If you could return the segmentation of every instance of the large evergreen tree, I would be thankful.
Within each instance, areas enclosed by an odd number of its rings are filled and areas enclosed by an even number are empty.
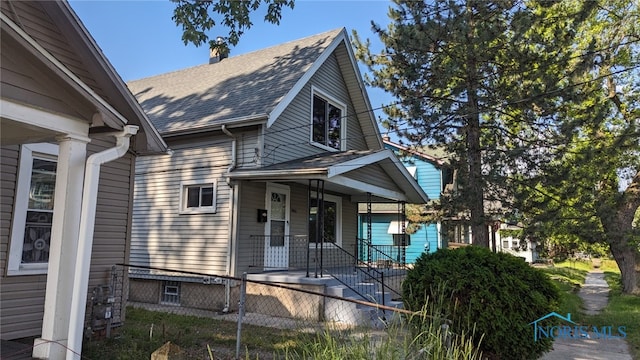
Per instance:
[[[399,99],[398,103],[385,109],[388,118],[382,124],[412,145],[445,145],[454,156],[454,165],[458,170],[459,191],[445,195],[441,204],[450,204],[449,215],[467,214],[471,224],[473,245],[489,246],[488,224],[492,220],[485,211],[489,203],[504,202],[511,198],[504,179],[512,172],[535,161],[532,147],[541,147],[545,139],[539,135],[554,125],[547,117],[557,105],[561,94],[556,92],[568,71],[579,71],[582,61],[572,61],[571,55],[560,50],[572,44],[576,32],[572,30],[592,11],[592,3],[576,1],[572,4],[546,2],[467,0],[412,1],[396,0],[388,12],[392,22],[386,29],[373,23],[373,29],[385,46],[381,54],[370,54],[367,42],[363,42],[354,34],[358,58],[369,67],[372,77],[367,80],[371,85],[383,88]]]
[[[458,0],[408,1],[396,0],[389,11],[390,25],[385,29],[373,23],[373,28],[384,44],[384,50],[378,54],[369,53],[368,44],[354,35],[358,58],[370,68],[370,85],[383,88],[398,99],[398,104],[388,107],[382,124],[411,145],[445,144],[458,163],[461,189],[450,199],[445,198],[441,206],[451,204],[450,215],[469,213],[475,245],[488,246],[488,205],[498,201],[507,209],[518,209],[532,230],[536,225],[538,237],[548,234],[542,228],[573,235],[579,234],[608,244],[622,271],[625,292],[635,291],[635,274],[632,269],[638,254],[631,222],[640,202],[638,126],[638,4],[628,0],[488,1]],[[622,174],[627,174],[626,187],[618,187]]]

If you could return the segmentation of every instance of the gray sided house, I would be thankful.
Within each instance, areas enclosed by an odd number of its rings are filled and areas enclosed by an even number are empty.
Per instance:
[[[87,300],[95,287],[109,285],[112,280],[112,265],[128,260],[132,212],[135,158],[139,155],[166,151],[166,146],[130,92],[96,45],[66,1],[2,1],[0,5],[1,30],[0,117],[0,338],[4,347],[8,340],[27,337],[39,337],[34,343],[33,356],[37,358],[66,359],[67,349],[80,354],[84,328],[97,326],[88,320],[91,307]],[[119,312],[121,295],[111,305],[114,309],[113,324],[124,321],[124,313]]]
[[[345,29],[331,31],[242,55],[213,59],[207,64],[130,82],[129,87],[171,149],[171,154],[139,158],[136,167],[134,213],[130,264],[155,269],[137,274],[139,281],[131,281],[131,301],[186,303],[190,300],[178,297],[180,285],[157,269],[168,269],[238,277],[245,273],[262,273],[277,270],[311,269],[312,274],[337,264],[336,254],[344,254],[354,266],[357,257],[358,202],[425,203],[429,198],[390,149],[385,149]],[[150,281],[157,284],[154,291],[137,291],[136,286],[147,289]],[[213,308],[222,309],[230,304],[214,304]]]

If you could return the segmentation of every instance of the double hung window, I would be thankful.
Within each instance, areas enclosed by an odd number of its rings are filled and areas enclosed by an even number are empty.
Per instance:
[[[8,274],[40,274],[46,273],[49,255],[54,208],[58,145],[42,143],[40,144],[30,144],[21,146],[15,202],[15,207],[12,230],[8,267]]]
[[[345,150],[344,142],[346,131],[346,119],[345,121],[346,106],[315,90],[312,97],[312,129],[311,140],[313,144],[331,150]]]

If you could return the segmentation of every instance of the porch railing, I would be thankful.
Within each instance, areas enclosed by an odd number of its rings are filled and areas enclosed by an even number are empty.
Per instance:
[[[250,266],[258,271],[271,270],[305,270],[309,268],[311,259],[310,258],[308,237],[304,235],[272,236],[258,235],[250,235],[252,250],[252,262]],[[277,245],[271,247],[275,250],[268,253],[265,252],[266,246]],[[277,250],[281,247],[280,251]]]
[[[404,251],[406,250],[402,247],[394,245],[374,245],[366,239],[357,239],[358,244],[359,260],[372,266],[379,268],[405,268],[406,263]]]
[[[376,300],[384,305],[384,292],[390,293],[395,297],[400,296],[397,287],[391,287],[385,283],[385,276],[384,272],[376,268],[369,262],[360,261],[355,253],[350,252],[334,243],[328,242],[321,244],[310,243],[306,235],[275,236],[251,235],[253,251],[251,267],[259,271],[279,270],[300,271],[305,271],[307,276],[320,277],[327,275],[332,277],[359,296],[368,301]],[[274,251],[266,252],[266,247],[275,244]],[[389,257],[380,253],[379,258]],[[281,251],[277,250],[278,245],[282,247]],[[375,293],[381,293],[378,297]]]

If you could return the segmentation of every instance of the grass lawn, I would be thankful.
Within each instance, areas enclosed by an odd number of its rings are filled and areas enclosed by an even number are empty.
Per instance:
[[[606,271],[605,278],[610,286],[609,301],[607,306],[600,314],[589,317],[590,323],[596,325],[604,325],[625,326],[627,335],[626,340],[632,356],[634,360],[640,360],[640,296],[622,294],[620,276],[619,272],[614,272]]]
[[[575,266],[575,264],[561,263],[553,267],[542,268],[543,271],[548,274],[558,287],[560,291],[560,303],[558,307],[558,312],[563,315],[570,313],[574,321],[581,322],[585,319],[581,311],[582,307],[582,299],[578,296],[578,292],[584,282],[589,269],[586,269],[584,265]]]
[[[207,345],[211,348],[215,359],[233,359],[235,355],[237,323],[206,318],[171,314],[128,307],[125,326],[114,331],[114,335],[109,339],[86,340],[83,346],[83,358],[94,360],[107,359],[119,360],[148,359],[153,352],[168,341],[180,346],[185,352],[187,359],[209,359]],[[255,326],[243,324],[241,354],[248,359],[271,359],[274,352],[281,352],[285,349],[295,349],[301,342],[304,334],[291,330],[282,330]]]

